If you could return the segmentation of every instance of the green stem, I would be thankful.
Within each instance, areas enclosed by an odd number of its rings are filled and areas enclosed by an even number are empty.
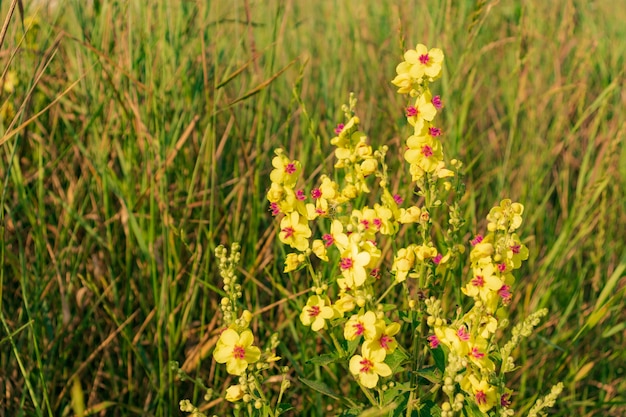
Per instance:
[[[396,286],[397,282],[394,280],[391,284],[385,291],[378,299],[376,302],[376,304],[380,304],[382,301],[395,286]]]

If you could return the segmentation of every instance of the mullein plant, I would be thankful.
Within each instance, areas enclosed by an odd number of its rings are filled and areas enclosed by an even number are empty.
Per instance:
[[[463,222],[459,204],[465,188],[461,180],[462,162],[444,157],[444,133],[435,120],[444,107],[440,96],[432,94],[429,86],[441,76],[444,57],[442,50],[418,44],[416,48],[406,51],[392,82],[410,101],[404,112],[412,133],[405,140],[404,154],[415,195],[403,196],[393,193],[385,158],[389,147],[372,148],[355,113],[356,100],[352,94],[343,109],[346,119],[334,129],[334,174],[321,176],[311,188],[301,180],[301,162],[289,158],[284,150],[278,148],[272,161],[271,184],[267,194],[271,214],[277,217],[279,241],[288,248],[283,272],[308,274],[311,289],[299,312],[299,321],[328,340],[328,352],[308,362],[344,367],[367,401],[364,406],[348,400],[347,416],[369,408],[378,409],[377,415],[514,416],[513,390],[506,386],[506,374],[516,369],[513,354],[521,339],[529,336],[547,311],[543,308],[512,328],[510,340],[502,342],[503,330],[509,326],[507,311],[514,290],[515,272],[528,257],[528,250],[516,232],[522,224],[524,205],[504,199],[487,214],[487,229],[469,241],[470,251],[461,241]],[[216,362],[225,364],[227,373],[239,376],[239,383],[226,390],[225,398],[257,415],[272,415],[268,400],[262,397],[257,367],[266,369],[275,358],[272,353],[262,354],[253,344],[249,313],[237,318],[234,310],[240,289],[227,272],[224,276],[224,291],[231,295],[223,300],[224,330],[212,355]],[[532,415],[542,415],[542,410],[553,405],[563,386],[558,384],[530,410]],[[446,300],[458,293],[469,307],[446,311]],[[401,229],[412,241],[404,247],[396,247],[396,237]],[[469,268],[464,277],[456,276],[463,256],[469,258]],[[301,378],[302,383],[319,390],[319,384]],[[393,247],[393,258],[387,259],[384,248]]]
[[[267,374],[269,370],[276,370],[275,364],[280,358],[276,356],[275,351],[279,342],[277,334],[272,334],[264,351],[255,345],[255,337],[250,327],[254,315],[249,310],[241,309],[242,286],[238,281],[236,268],[240,260],[240,247],[238,243],[232,243],[230,254],[222,244],[216,248],[215,252],[225,295],[220,302],[222,324],[213,353],[214,362],[224,365],[226,373],[235,378],[235,382],[226,388],[222,398],[235,404],[236,415],[255,415],[275,417],[290,408],[280,401],[290,384],[287,374],[288,368],[284,367],[278,370],[280,383],[277,398],[268,398],[265,392],[272,392],[263,385],[268,382]],[[186,398],[179,403],[181,411],[190,413],[194,417],[207,417],[204,413]],[[204,401],[211,401],[214,390],[206,387],[200,381],[193,381],[206,390]],[[189,379],[175,362],[172,366],[181,379]]]

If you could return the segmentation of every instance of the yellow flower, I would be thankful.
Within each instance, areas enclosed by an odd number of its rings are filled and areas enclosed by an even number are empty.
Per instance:
[[[363,335],[366,339],[372,338],[376,333],[376,313],[369,311],[363,314],[353,315],[346,323],[344,329],[344,338],[349,341],[355,340],[355,339]]]
[[[435,327],[435,334],[440,342],[447,346],[450,350],[454,350],[458,355],[462,357],[467,355],[469,351],[469,347],[468,343],[470,339],[470,336],[465,326],[461,326],[457,330],[450,327]]]
[[[392,265],[391,272],[395,274],[395,281],[399,283],[405,281],[408,274],[410,270],[414,267],[415,263],[415,245],[411,244],[406,248],[399,249]]]
[[[478,336],[470,340],[469,349],[468,355],[471,361],[476,364],[480,368],[487,371],[491,372],[495,372],[495,365],[489,358],[487,354],[488,344],[487,340],[482,337]]]
[[[376,331],[374,336],[370,340],[366,340],[363,345],[366,348],[370,350],[383,350],[386,354],[394,352],[398,344],[394,337],[399,332],[401,327],[399,323],[394,322],[386,326],[383,320],[378,320],[376,324]]]
[[[304,260],[304,255],[300,254],[293,253],[289,253],[286,257],[285,262],[285,267],[283,272],[286,273],[290,272],[297,269],[298,268],[303,264]]]
[[[412,206],[407,209],[401,208],[400,211],[400,216],[398,220],[401,224],[414,223],[418,223],[420,220],[421,211],[419,207]]]
[[[503,283],[495,274],[495,267],[490,263],[482,267],[473,267],[473,276],[469,283],[464,287],[462,289],[463,293],[471,297],[480,299],[485,303],[487,303],[490,291],[491,292],[495,293],[502,287]]]
[[[294,211],[287,215],[281,220],[279,238],[282,243],[287,244],[300,251],[306,250],[309,246],[308,238],[311,236],[311,231],[305,218],[301,217],[299,213]]]
[[[237,384],[231,386],[226,390],[225,399],[230,402],[236,402],[242,399],[244,395],[241,385]]]
[[[411,65],[409,73],[412,78],[420,80],[425,76],[431,81],[437,78],[441,75],[442,64],[444,59],[444,55],[442,50],[438,48],[433,48],[429,50],[424,44],[418,44],[414,50],[408,50],[404,55],[405,61]]]
[[[338,317],[343,317],[343,314],[352,311],[356,306],[356,301],[354,296],[343,291],[342,291],[339,298],[334,305],[335,309],[339,312]]]
[[[368,388],[373,388],[378,384],[379,376],[386,377],[390,376],[392,372],[390,367],[383,362],[385,358],[386,354],[384,350],[370,350],[363,345],[362,351],[362,355],[355,355],[350,359],[349,368],[351,372],[360,382],[364,386]]]
[[[343,252],[340,262],[340,267],[343,276],[346,280],[348,286],[350,287],[354,286],[359,287],[363,285],[367,277],[367,272],[365,268],[370,263],[371,256],[368,252],[364,251],[361,252],[357,244],[353,242],[350,248]]]
[[[226,363],[227,372],[232,375],[241,375],[246,369],[249,364],[254,363],[258,361],[261,353],[259,348],[251,345],[254,341],[253,335],[250,330],[245,330],[240,334],[236,331],[229,328],[222,333],[216,345],[213,356],[217,363]]]
[[[414,125],[415,134],[418,135],[423,132],[423,133],[428,134],[428,129],[431,125],[427,122],[432,122],[438,112],[432,102],[432,94],[427,90],[416,99],[414,106],[410,106],[407,110],[407,120],[413,127]]]
[[[335,315],[333,308],[327,304],[326,300],[316,295],[312,295],[308,300],[300,315],[300,319],[303,325],[310,326],[313,331],[318,331],[325,326],[325,320],[331,319]]]
[[[429,136],[418,136],[412,135],[407,140],[407,149],[404,155],[406,161],[413,165],[416,165],[426,172],[434,172],[438,165],[443,159],[443,155],[441,143],[435,137]]]
[[[436,257],[438,252],[436,248],[424,245],[420,245],[415,248],[415,254],[418,260],[422,262],[429,260]]]
[[[282,149],[278,149],[275,151],[276,155],[272,160],[272,164],[275,169],[271,171],[270,176],[271,181],[274,183],[280,184],[290,188],[294,187],[301,169],[300,161],[292,161],[284,154]]]
[[[485,413],[495,406],[498,401],[498,396],[494,387],[492,386],[486,381],[482,379],[480,381],[475,375],[471,374],[466,376],[461,383],[461,388],[466,392],[471,395],[478,406],[481,412]]]
[[[317,239],[313,241],[312,246],[311,248],[313,253],[320,259],[326,262],[328,262],[328,260],[327,251],[323,241],[319,239]]]

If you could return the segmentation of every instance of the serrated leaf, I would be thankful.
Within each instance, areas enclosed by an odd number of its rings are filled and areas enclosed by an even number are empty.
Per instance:
[[[328,365],[328,364],[336,362],[338,358],[337,354],[324,354],[307,360],[307,363],[321,365]]]
[[[340,400],[340,398],[332,392],[330,388],[325,384],[321,382],[311,380],[303,378],[299,378],[300,381],[312,389],[320,393],[336,400]]]

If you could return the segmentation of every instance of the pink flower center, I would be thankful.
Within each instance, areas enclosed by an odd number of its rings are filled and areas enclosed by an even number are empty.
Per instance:
[[[239,345],[235,345],[233,349],[233,357],[236,359],[244,359],[245,357],[245,349],[243,346]]]
[[[283,228],[282,231],[285,235],[285,239],[287,239],[293,236],[295,232],[295,230],[291,227],[285,227],[287,228]]]
[[[424,55],[420,55],[419,59],[420,63],[425,65],[429,63],[430,59],[429,55],[427,54],[422,54]]]
[[[506,264],[504,263],[499,263],[501,264],[497,264],[497,267],[500,272],[505,272],[506,270]]]
[[[308,311],[308,315],[311,317],[316,317],[320,314],[321,310],[319,306],[310,306]]]
[[[437,254],[433,259],[432,257],[432,262],[437,265],[440,263],[442,258],[443,258],[442,254]]]
[[[406,108],[406,116],[408,117],[412,117],[417,116],[418,112],[417,108],[413,106],[410,106]]]
[[[334,239],[332,235],[328,234],[324,234],[322,237],[323,240],[326,247],[330,247],[334,242]]]
[[[460,327],[457,332],[457,335],[461,341],[468,341],[470,337],[470,336],[465,327]]]
[[[343,123],[339,123],[334,130],[335,134],[339,135],[343,130],[345,126]]]
[[[470,241],[470,244],[471,242],[472,246],[476,246],[478,244],[482,242],[483,238],[483,236],[481,235],[476,235],[475,238]]]
[[[514,254],[519,254],[521,247],[521,245],[512,245],[510,248]]]
[[[364,358],[358,363],[361,365],[360,372],[369,372],[374,365],[369,359],[365,358]]]
[[[486,394],[482,391],[477,391],[475,395],[476,400],[477,404],[481,405],[486,404],[487,400]]]
[[[438,347],[440,343],[440,342],[436,335],[430,335],[432,336],[428,336],[427,339],[429,341],[429,345],[431,349],[434,349]]]
[[[382,226],[382,220],[378,218],[375,218],[373,221],[374,224],[377,229],[380,229]]]
[[[319,199],[322,195],[322,193],[320,189],[318,188],[316,188],[311,191],[311,196],[315,199]]]
[[[394,201],[398,204],[402,204],[404,200],[403,199],[399,194],[394,194],[393,197]]]
[[[364,219],[359,222],[363,225],[366,230],[369,229],[370,222],[368,220]]]
[[[481,359],[485,356],[484,353],[480,352],[480,351],[477,347],[473,347],[471,353],[472,356],[477,359]]]
[[[353,325],[353,326],[355,330],[355,334],[358,336],[362,335],[364,332],[364,327],[362,323],[357,323]]]
[[[430,127],[429,130],[429,134],[434,137],[437,137],[442,135],[442,131],[440,128],[434,127]]]
[[[432,100],[432,104],[434,105],[437,110],[440,110],[443,106],[440,96],[436,95],[438,96],[434,96]]]
[[[475,277],[471,280],[471,284],[477,287],[483,287],[484,283],[484,279],[481,275]]]
[[[511,398],[510,394],[506,393],[502,395],[500,401],[502,407],[509,407],[511,404]]]
[[[296,198],[301,201],[305,200],[306,198],[306,196],[303,190],[297,190],[296,193]]]
[[[394,340],[390,336],[383,334],[380,338],[379,342],[381,347],[386,350],[390,349],[389,348],[389,344]]]
[[[285,172],[288,174],[292,174],[296,172],[296,167],[294,163],[288,163],[285,167]]]
[[[433,151],[431,147],[428,145],[424,145],[421,150],[421,153],[427,158],[432,156],[433,155]]]
[[[507,302],[511,300],[512,294],[510,290],[510,286],[508,285],[503,285],[498,291],[498,293],[503,300],[505,302]]]
[[[373,278],[379,279],[380,277],[380,270],[379,268],[375,268],[370,272],[370,276],[375,277]]]
[[[318,208],[317,207],[315,211],[316,213],[317,214],[321,216],[325,215],[327,213],[322,209]]]
[[[353,260],[350,258],[341,258],[340,264],[340,268],[343,270],[349,269],[352,268],[353,264]]]
[[[280,209],[277,203],[273,202],[271,203],[270,204],[270,210],[272,215],[275,216],[279,214],[280,213]]]

